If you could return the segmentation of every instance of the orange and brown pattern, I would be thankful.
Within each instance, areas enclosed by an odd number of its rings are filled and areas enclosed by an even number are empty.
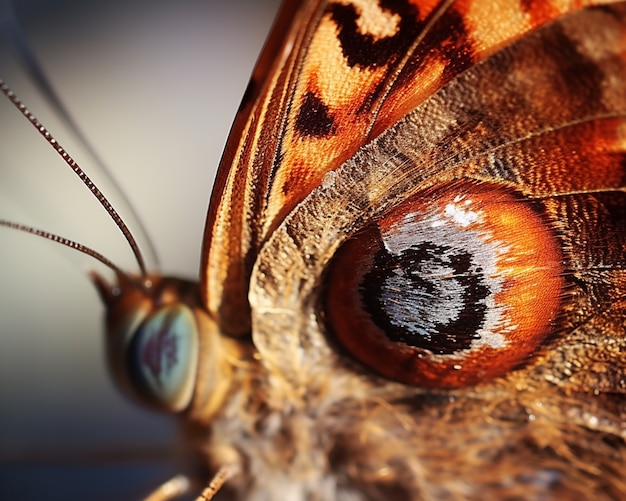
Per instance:
[[[209,211],[201,280],[205,304],[221,331],[252,344],[258,371],[246,381],[248,399],[211,417],[212,451],[237,449],[246,472],[229,486],[244,499],[281,498],[288,492],[291,499],[623,499],[626,495],[626,334],[625,330],[626,202],[626,6],[576,2],[478,1],[369,1],[287,2],[257,67],[228,144]],[[397,303],[410,312],[399,321]],[[214,453],[207,454],[209,464],[220,463]]]
[[[0,224],[44,236],[101,260],[117,274],[116,285],[92,274],[107,309],[107,358],[120,389],[149,406],[174,413],[180,418],[185,450],[196,469],[161,486],[146,500],[162,501],[203,489],[198,501],[213,499],[314,501],[453,500],[626,500],[626,2],[499,0],[339,0],[300,2],[287,0],[262,54],[228,140],[209,209],[199,284],[161,275],[130,276],[94,251],[57,235],[1,220]],[[78,174],[124,232],[126,227],[95,186],[1,80],[0,89]]]
[[[227,331],[240,335],[249,330],[249,321],[241,315],[247,308],[247,282],[256,254],[263,242],[289,211],[320,183],[324,174],[336,168],[422,102],[457,76],[523,36],[559,17],[598,2],[446,1],[412,2],[404,1],[287,2],[256,70],[236,121],[220,168],[205,232],[205,261],[202,267],[203,293],[210,311],[219,316]],[[570,54],[563,52],[561,58],[566,65]]]

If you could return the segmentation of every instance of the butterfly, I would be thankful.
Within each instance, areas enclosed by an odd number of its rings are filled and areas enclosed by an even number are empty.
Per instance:
[[[194,452],[206,486],[215,472],[227,472],[223,493],[238,499],[621,499],[624,495],[625,434],[624,237],[624,115],[626,111],[626,6],[589,7],[510,2],[331,1],[286,3],[256,67],[227,144],[208,210],[199,286],[158,277],[119,276],[117,285],[94,279],[108,308],[108,354],[118,386],[150,405],[179,412],[186,445]]]

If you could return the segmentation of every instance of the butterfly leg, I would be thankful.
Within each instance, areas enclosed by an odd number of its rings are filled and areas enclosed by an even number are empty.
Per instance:
[[[197,486],[197,482],[193,482],[188,476],[180,474],[175,476],[161,485],[141,501],[169,501],[189,493],[194,486]],[[232,477],[236,472],[236,468],[231,465],[227,466],[222,466],[213,477],[208,485],[196,499],[196,501],[210,501],[215,495],[226,481]]]
[[[189,477],[180,474],[175,476],[161,485],[146,497],[142,501],[168,501],[189,493],[193,484]]]
[[[208,485],[196,499],[196,501],[210,501],[224,484],[229,479],[236,473],[236,468],[232,465],[227,465],[221,467],[213,477],[211,481]]]

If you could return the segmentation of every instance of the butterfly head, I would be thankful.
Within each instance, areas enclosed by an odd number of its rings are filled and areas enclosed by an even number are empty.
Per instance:
[[[136,279],[119,275],[116,284],[112,286],[95,273],[93,279],[107,309],[106,318],[106,333],[107,361],[114,379],[125,393],[151,407],[177,412],[185,410],[193,399],[201,351],[199,331],[206,315],[199,306],[198,288],[196,284],[184,280],[151,276],[147,279]]]

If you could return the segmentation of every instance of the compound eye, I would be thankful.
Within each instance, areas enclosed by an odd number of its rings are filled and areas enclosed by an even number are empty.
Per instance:
[[[163,307],[149,316],[139,327],[136,333],[128,345],[127,354],[128,372],[132,383],[140,395],[151,404],[174,411],[183,410],[189,403],[193,394],[198,361],[198,331],[194,316],[190,309],[181,305]]]
[[[497,184],[462,181],[426,191],[411,198],[346,242],[334,256],[328,275],[325,312],[331,329],[349,352],[361,362],[383,375],[400,382],[419,386],[449,388],[473,385],[506,373],[529,359],[552,329],[552,325],[560,309],[563,285],[561,248],[536,203]]]

